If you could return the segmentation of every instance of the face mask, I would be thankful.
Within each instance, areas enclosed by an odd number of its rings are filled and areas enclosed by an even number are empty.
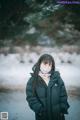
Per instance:
[[[40,65],[40,69],[43,74],[46,74],[50,72],[51,70],[50,66],[49,68],[48,68],[41,66]]]

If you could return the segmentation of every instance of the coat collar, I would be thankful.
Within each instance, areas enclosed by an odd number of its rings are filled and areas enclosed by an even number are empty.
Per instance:
[[[49,85],[47,86],[52,87],[53,85],[57,85],[59,76],[60,76],[60,73],[57,71],[53,71],[50,77]],[[39,75],[39,79],[44,83],[45,87],[47,87],[46,83],[44,82],[40,76]]]
[[[57,71],[53,71],[51,76],[50,79],[49,86],[52,87],[53,85],[57,85],[58,83],[58,78],[60,77],[60,73]]]

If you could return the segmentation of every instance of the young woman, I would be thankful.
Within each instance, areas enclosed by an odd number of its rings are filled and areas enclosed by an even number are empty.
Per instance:
[[[35,119],[38,120],[65,120],[65,118],[64,114],[68,114],[68,108],[70,107],[68,102],[67,100],[68,98],[64,83],[61,77],[60,78],[60,73],[57,71],[55,71],[55,64],[54,60],[52,56],[48,54],[43,54],[39,59],[35,65],[34,65],[32,69],[33,71],[33,73],[31,73],[31,76],[27,83],[26,88],[26,100],[27,100],[30,107],[35,113]]]

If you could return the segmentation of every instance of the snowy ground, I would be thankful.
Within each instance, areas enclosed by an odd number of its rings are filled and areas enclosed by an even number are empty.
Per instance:
[[[24,90],[24,92],[16,91],[10,92],[11,91],[7,92],[0,92],[0,112],[8,112],[9,120],[35,120],[35,116],[34,112],[30,109],[27,102],[26,101],[26,95]],[[70,108],[68,112],[70,113],[67,115],[65,115],[66,119],[67,120],[80,120],[80,97],[74,96],[69,96],[69,100]]]

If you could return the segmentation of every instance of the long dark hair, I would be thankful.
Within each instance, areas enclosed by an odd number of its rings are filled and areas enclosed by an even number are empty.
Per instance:
[[[35,91],[36,86],[38,82],[38,74],[40,70],[40,65],[42,62],[46,62],[50,64],[52,64],[51,73],[52,75],[52,73],[55,69],[55,64],[54,59],[51,55],[47,54],[43,54],[42,57],[41,55],[37,62],[33,67],[33,69],[32,67],[33,73],[30,74],[34,77],[33,84],[33,91]]]

